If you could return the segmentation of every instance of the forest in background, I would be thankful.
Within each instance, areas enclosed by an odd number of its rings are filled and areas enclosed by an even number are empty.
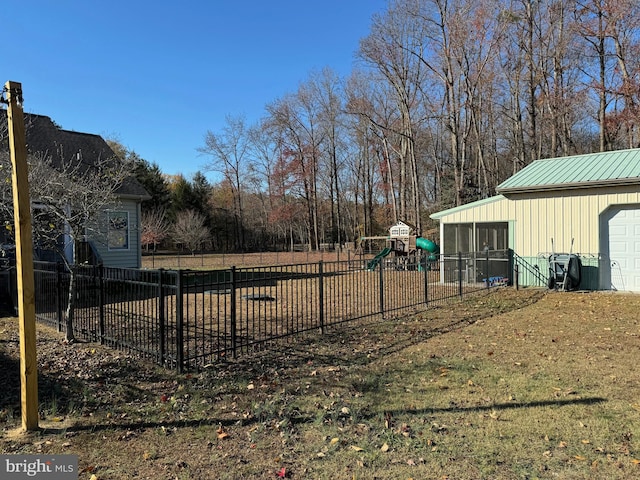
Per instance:
[[[640,6],[636,0],[389,0],[387,11],[373,16],[369,34],[360,42],[355,69],[344,79],[328,68],[309,73],[298,89],[266,104],[264,118],[252,125],[241,115],[229,114],[221,131],[206,131],[199,149],[208,164],[191,178],[164,175],[157,165],[111,139],[110,144],[120,157],[134,162],[136,176],[153,197],[143,203],[142,240],[147,248],[178,245],[189,250],[244,251],[287,249],[303,243],[309,250],[356,241],[360,236],[384,234],[389,226],[400,220],[413,224],[425,236],[436,227],[428,217],[431,213],[494,195],[496,186],[535,159],[639,147],[640,97]],[[212,184],[205,174],[214,171],[218,180]]]

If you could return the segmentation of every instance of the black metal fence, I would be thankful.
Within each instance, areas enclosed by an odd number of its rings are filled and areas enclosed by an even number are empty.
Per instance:
[[[323,331],[344,322],[368,318],[390,318],[427,308],[431,305],[481,290],[511,283],[513,256],[509,251],[493,251],[469,255],[384,258],[372,267],[370,261],[355,260],[203,271],[185,270],[144,270],[86,266],[75,266],[76,291],[73,328],[76,337],[136,353],[162,365],[182,371],[200,369],[224,359],[264,348],[277,339],[309,331]],[[59,264],[35,262],[36,314],[39,320],[64,330],[71,274]]]

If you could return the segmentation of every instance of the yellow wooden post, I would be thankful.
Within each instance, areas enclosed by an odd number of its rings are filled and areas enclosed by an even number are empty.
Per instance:
[[[35,314],[35,297],[33,263],[33,249],[25,129],[22,105],[22,88],[20,83],[8,81],[5,85],[7,95],[8,111],[9,143],[11,156],[16,249],[16,260],[20,340],[20,358],[22,424],[23,430],[32,431],[38,429],[38,404]]]

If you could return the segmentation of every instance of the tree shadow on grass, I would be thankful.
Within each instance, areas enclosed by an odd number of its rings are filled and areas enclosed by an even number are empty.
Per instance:
[[[242,419],[208,418],[204,419],[178,420],[175,421],[124,422],[90,425],[78,425],[57,429],[51,428],[43,429],[43,433],[50,434],[62,434],[68,432],[80,432],[84,431],[95,432],[118,430],[139,430],[159,428],[195,428],[205,426],[218,426],[229,427],[239,425],[249,427],[262,421],[258,418]],[[478,406],[460,407],[455,406],[438,408],[412,409],[376,411],[361,416],[362,419],[372,419],[382,414],[389,415],[429,415],[439,413],[472,413],[477,412],[516,409],[526,410],[531,408],[550,407],[561,407],[577,405],[592,405],[605,402],[608,400],[600,397],[583,398],[496,404]],[[298,415],[286,419],[293,425],[313,424],[317,419],[311,416]]]
[[[574,405],[592,405],[609,401],[605,398],[601,397],[588,397],[586,398],[564,399],[524,402],[502,403],[477,406],[461,407],[457,406],[445,407],[436,407],[420,409],[406,409],[394,411],[385,411],[386,413],[397,414],[405,414],[414,415],[442,413],[454,413],[473,412],[492,411],[524,409],[555,406],[560,407]]]
[[[46,411],[52,414],[66,413],[74,403],[73,396],[68,392],[82,390],[83,384],[78,380],[69,377],[62,382],[58,375],[52,376],[38,372],[38,403],[40,412]],[[0,383],[2,390],[0,397],[0,409],[7,418],[21,418],[21,391],[20,360],[9,356],[4,353],[0,353]]]

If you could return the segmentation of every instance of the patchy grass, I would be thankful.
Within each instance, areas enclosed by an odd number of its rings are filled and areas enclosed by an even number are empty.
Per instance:
[[[100,479],[262,479],[266,478],[363,479],[417,478],[494,479],[627,479],[640,475],[640,373],[636,367],[640,343],[640,296],[604,293],[567,293],[501,289],[437,308],[402,321],[346,325],[323,336],[309,335],[276,345],[271,351],[222,364],[198,374],[177,375],[93,344],[63,345],[61,336],[47,327],[38,326],[42,433],[20,434],[17,327],[15,319],[0,320],[0,369],[6,394],[0,399],[1,449],[4,453],[78,453],[83,479],[94,475]]]

